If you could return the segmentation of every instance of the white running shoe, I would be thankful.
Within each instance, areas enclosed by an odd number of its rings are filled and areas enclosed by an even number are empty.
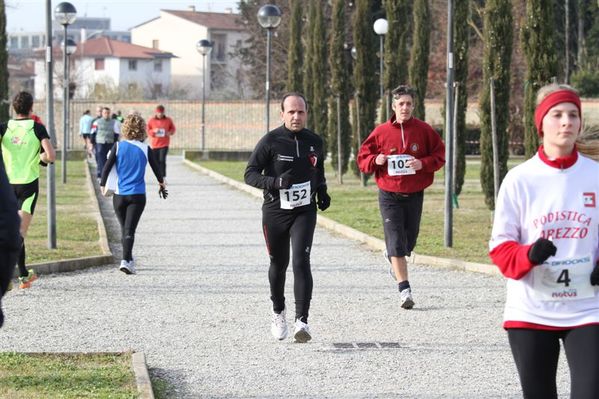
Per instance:
[[[294,338],[296,342],[301,343],[305,343],[312,339],[310,332],[309,327],[306,323],[302,322],[299,318],[295,322]]]
[[[410,287],[400,291],[401,305],[401,307],[405,309],[412,309],[415,304],[413,300],[411,289]]]
[[[120,264],[119,270],[125,273],[126,274],[135,274],[136,272],[135,268],[132,263],[125,260],[122,260]]]
[[[272,317],[271,332],[274,338],[280,340],[284,340],[288,335],[288,328],[286,318],[286,311],[285,309],[280,313],[275,313],[273,310]]]

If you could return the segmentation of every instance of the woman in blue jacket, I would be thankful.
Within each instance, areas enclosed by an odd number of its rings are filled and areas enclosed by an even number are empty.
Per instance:
[[[118,176],[113,198],[113,204],[116,215],[121,227],[123,252],[122,259],[119,269],[127,274],[136,274],[132,253],[134,241],[135,231],[146,204],[146,192],[145,175],[146,165],[149,163],[159,183],[161,195],[166,198],[166,185],[152,151],[147,144],[143,142],[146,138],[146,124],[143,118],[136,114],[131,114],[125,119],[121,128],[122,141],[118,142],[111,151],[103,169],[100,186],[103,194],[107,192],[106,184],[111,171],[115,167]]]

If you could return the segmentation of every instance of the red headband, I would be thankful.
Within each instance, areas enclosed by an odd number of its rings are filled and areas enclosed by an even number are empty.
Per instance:
[[[552,93],[545,97],[537,107],[535,111],[535,124],[539,136],[543,137],[542,124],[543,119],[550,109],[556,105],[562,103],[572,103],[577,106],[580,116],[582,118],[580,97],[572,91],[568,90],[560,90]]]

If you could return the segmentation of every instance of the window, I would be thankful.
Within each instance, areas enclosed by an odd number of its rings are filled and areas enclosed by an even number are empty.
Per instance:
[[[227,38],[225,34],[213,34],[211,36],[213,43],[213,48],[211,54],[211,58],[213,61],[226,62],[226,42]]]
[[[10,48],[18,48],[18,37],[10,37]]]
[[[21,44],[20,48],[29,48],[29,37],[27,36],[22,36],[21,39]]]
[[[36,35],[37,36],[32,36],[32,48],[40,48],[40,37]]]
[[[154,71],[157,72],[162,72],[163,68],[162,67],[162,60],[154,60]]]
[[[159,49],[159,41],[158,39],[154,39],[153,41],[152,39],[152,48],[157,49]]]
[[[104,70],[105,68],[105,59],[103,58],[98,58],[96,59],[95,60],[95,70]]]
[[[128,69],[131,71],[136,71],[137,69],[137,60],[129,60],[128,63]]]

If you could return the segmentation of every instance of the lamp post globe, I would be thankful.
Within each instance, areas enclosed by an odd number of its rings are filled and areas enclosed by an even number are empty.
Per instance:
[[[68,89],[69,84],[67,62],[67,57],[69,49],[69,43],[67,37],[67,32],[68,26],[76,20],[77,12],[76,8],[70,2],[62,2],[55,7],[54,12],[55,20],[64,27],[63,48],[63,134],[61,150],[61,159],[62,181],[65,185],[67,181],[67,145],[69,124],[68,123]]]
[[[77,45],[74,40],[70,39],[67,39],[66,44],[66,54],[69,56],[73,54],[76,50],[77,49]],[[61,43],[61,47],[64,52],[65,50],[65,43],[64,41]]]
[[[75,7],[71,3],[67,2],[62,2],[55,7],[54,12],[55,19],[59,24],[64,25],[69,25],[73,23],[76,19],[77,11]]]
[[[197,42],[196,47],[197,51],[202,55],[202,101],[201,124],[201,142],[200,147],[203,152],[205,148],[205,101],[206,71],[206,57],[211,51],[213,46],[212,42],[206,39],[202,39]]]
[[[383,18],[378,18],[374,23],[373,28],[376,34],[379,35],[384,35],[388,33],[388,22],[387,20]]]
[[[261,26],[266,29],[273,29],[278,27],[281,21],[281,10],[276,5],[266,4],[260,8],[257,15],[258,21]]]

